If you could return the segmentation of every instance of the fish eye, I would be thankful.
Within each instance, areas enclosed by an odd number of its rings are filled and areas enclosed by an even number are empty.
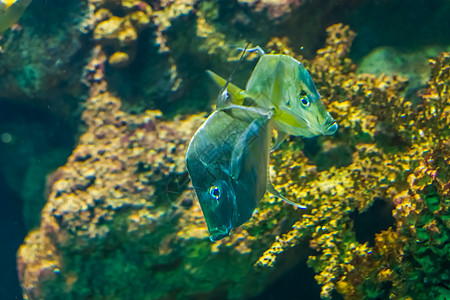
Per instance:
[[[304,107],[308,107],[310,104],[310,103],[307,97],[305,96],[301,98],[301,102]]]
[[[221,195],[221,191],[219,187],[217,186],[211,186],[209,190],[210,195],[217,200],[219,199]]]
[[[303,89],[300,93],[300,98],[301,104],[305,107],[309,107],[310,103],[310,102],[308,98],[307,94]]]

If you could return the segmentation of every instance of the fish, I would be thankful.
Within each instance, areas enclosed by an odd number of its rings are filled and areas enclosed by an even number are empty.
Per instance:
[[[28,6],[31,2],[31,0],[0,0],[0,35],[4,32],[17,22],[20,18]]]
[[[275,128],[279,134],[273,148],[277,148],[288,135],[310,137],[321,135],[333,135],[338,128],[337,123],[325,107],[310,74],[300,62],[290,56],[282,54],[265,54],[260,46],[246,51],[260,53],[260,58],[249,79],[244,90],[231,83],[228,89],[235,104],[258,107],[264,109],[274,111],[273,118],[276,124]],[[221,86],[227,81],[213,72],[208,70],[209,75]]]
[[[195,133],[189,145],[186,156],[186,164],[210,234],[210,241],[217,241],[229,235],[231,228],[240,226],[250,218],[259,200],[265,194],[267,175],[267,161],[265,152],[257,150],[266,148],[267,138],[263,137],[267,134],[268,116],[261,115],[254,118],[249,114],[244,114],[236,108],[230,108],[213,112]],[[234,114],[238,113],[239,117]]]
[[[210,236],[210,240],[214,242],[228,236],[232,228],[236,228],[250,219],[257,205],[267,190],[287,202],[300,208],[304,207],[285,198],[271,184],[268,173],[268,168],[272,112],[250,107],[242,107],[234,104],[230,104],[213,112],[200,127],[196,132],[190,142],[186,156],[186,165],[206,222]],[[218,98],[229,98],[226,89]]]
[[[211,241],[215,242],[228,236],[232,228],[236,228],[249,220],[253,214],[257,205],[267,191],[286,202],[300,209],[307,208],[291,201],[283,196],[271,183],[268,168],[270,143],[272,138],[273,118],[274,109],[269,109],[242,105],[245,99],[242,95],[241,90],[231,83],[232,77],[243,58],[248,45],[246,46],[237,65],[227,80],[223,80],[223,87],[217,99],[216,108],[195,133],[191,140],[186,153],[186,165],[209,231]]]

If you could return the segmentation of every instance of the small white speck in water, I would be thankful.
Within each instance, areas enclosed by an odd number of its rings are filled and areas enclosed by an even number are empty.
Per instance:
[[[6,132],[1,134],[0,138],[3,143],[8,144],[12,142],[13,140],[13,136],[9,133]]]

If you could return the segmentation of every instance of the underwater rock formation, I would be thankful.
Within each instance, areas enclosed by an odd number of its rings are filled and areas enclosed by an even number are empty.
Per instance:
[[[81,82],[83,68],[90,55],[85,34],[81,29],[87,10],[87,1],[69,1],[61,0],[49,1],[33,0],[15,26],[1,33],[0,44],[0,111],[0,135],[5,135],[10,137],[0,141],[1,165],[0,172],[4,174],[10,189],[16,191],[19,195],[25,223],[28,229],[38,226],[40,221],[40,212],[45,204],[46,200],[44,195],[46,176],[64,163],[72,151],[80,115],[83,95],[88,91]],[[15,1],[5,1],[11,3]]]
[[[125,0],[115,1],[89,0],[89,16],[85,22],[86,30],[92,30],[94,41],[103,48],[108,57],[106,76],[112,92],[121,97],[124,111],[152,109],[174,112],[185,111],[193,112],[204,109],[205,105],[209,105],[215,91],[211,87],[209,79],[201,70],[208,69],[230,73],[233,65],[223,63],[236,61],[239,56],[237,48],[245,46],[249,40],[255,45],[264,45],[281,31],[292,40],[299,39],[304,53],[312,55],[323,39],[323,30],[329,23],[329,16],[334,8],[341,6],[331,1],[317,1],[311,2],[299,0],[273,1],[209,1],[187,0],[175,1],[159,0],[155,1]],[[322,26],[308,24],[308,20],[313,20]],[[248,64],[253,64],[254,56],[250,56]],[[352,3],[349,8],[357,6]]]
[[[51,4],[51,9],[41,1],[33,1],[20,20],[20,25],[6,31],[0,41],[1,56],[0,63],[0,74],[2,78],[0,85],[0,98],[8,98],[32,106],[43,107],[51,111],[70,117],[79,102],[78,98],[82,92],[81,71],[90,52],[84,52],[84,34],[80,29],[84,21],[87,10],[87,1],[57,1]]]
[[[2,100],[0,107],[0,176],[4,177],[4,188],[15,192],[21,198],[20,205],[25,225],[28,231],[40,225],[40,213],[47,200],[45,196],[46,180],[47,174],[55,170],[60,166],[64,164],[67,158],[71,154],[75,142],[73,138],[74,130],[63,117],[54,115],[46,110],[28,107],[22,104],[11,101]]]
[[[368,73],[376,75],[386,74],[391,76],[396,75],[408,77],[408,85],[407,89],[412,91],[424,87],[430,76],[430,70],[428,62],[428,59],[437,56],[442,52],[450,50],[450,47],[434,46],[435,47],[429,46],[427,47],[423,47],[415,51],[402,51],[399,49],[392,47],[380,47],[375,49],[362,59],[362,60],[358,65],[357,73]]]
[[[188,141],[205,117],[198,115],[186,119],[164,120],[158,111],[146,111],[140,114],[126,112],[121,105],[124,100],[110,93],[111,87],[139,57],[135,55],[143,43],[150,54],[164,56],[163,63],[155,63],[153,73],[138,79],[136,85],[145,86],[143,94],[171,100],[170,94],[190,86],[180,84],[189,74],[179,74],[179,54],[193,52],[228,57],[231,51],[214,20],[221,10],[211,2],[181,1],[155,1],[151,8],[141,1],[92,1],[90,5],[91,17],[86,24],[93,29],[98,44],[85,73],[91,91],[83,117],[88,127],[67,163],[52,176],[53,185],[39,229],[29,234],[18,254],[19,275],[26,299],[180,299],[202,297],[245,298],[259,293],[270,278],[279,255],[307,240],[317,252],[307,260],[317,273],[316,279],[322,287],[322,298],[329,298],[335,289],[347,299],[412,297],[428,291],[437,297],[444,295],[448,285],[449,183],[449,54],[443,54],[432,62],[431,80],[415,98],[404,98],[407,79],[396,76],[356,74],[356,67],[347,56],[355,34],[348,27],[336,25],[329,28],[326,45],[311,62],[299,58],[308,67],[327,106],[340,127],[335,138],[318,138],[321,150],[313,158],[303,154],[303,142],[295,138],[273,155],[271,167],[276,175],[274,185],[310,208],[305,212],[281,204],[272,198],[265,197],[250,221],[233,232],[231,236],[215,244],[210,244],[199,206],[188,189],[184,158]],[[368,210],[376,197],[395,204],[396,226],[377,234],[374,247],[359,243],[355,236],[351,212]],[[189,21],[190,35],[167,42],[180,20]],[[286,39],[274,37],[267,47],[282,53],[295,53],[285,45]],[[238,31],[227,42],[240,41]],[[150,28],[156,37],[144,40]],[[242,25],[242,15],[232,19]],[[108,66],[124,68],[112,71]],[[192,35],[194,42],[185,43]],[[174,185],[177,192],[171,197]]]
[[[114,67],[123,67],[129,64],[136,54],[137,41],[138,35],[141,31],[150,25],[150,17],[152,13],[152,8],[145,2],[139,1],[106,2],[100,1],[96,1],[91,4],[93,4],[95,13],[93,16],[94,21],[96,23],[93,35],[94,39],[106,47],[109,46],[116,50],[109,58],[109,64]],[[114,16],[111,10],[115,11],[122,16]],[[104,8],[105,7],[110,7],[110,9]]]
[[[193,191],[187,190],[187,173],[184,162],[189,139],[197,128],[204,121],[204,116],[193,116],[185,120],[164,121],[158,111],[148,111],[140,115],[128,114],[120,110],[120,100],[109,93],[103,75],[106,55],[98,48],[86,71],[91,88],[91,95],[87,102],[83,118],[88,128],[65,166],[60,168],[53,176],[54,183],[48,202],[43,211],[41,226],[37,231],[30,233],[18,254],[18,270],[26,299],[157,299],[165,298],[184,299],[200,295],[213,297],[226,295],[231,298],[241,298],[254,295],[261,291],[265,277],[255,271],[252,265],[259,253],[234,249],[212,253],[213,244],[209,241],[206,226],[197,202],[192,203]]]

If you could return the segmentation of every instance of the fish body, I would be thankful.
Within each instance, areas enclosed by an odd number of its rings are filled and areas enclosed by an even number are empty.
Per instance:
[[[196,132],[191,141],[187,151],[186,162],[190,176],[209,230],[211,241],[217,241],[229,235],[231,228],[239,226],[249,220],[260,199],[264,196],[268,180],[268,169],[270,114],[253,110],[242,110],[237,106],[213,112]]]
[[[25,10],[31,2],[31,0],[0,0],[0,34],[1,34],[8,29],[17,22],[24,12]]]
[[[227,80],[209,71],[214,80],[223,87],[217,101],[216,111],[211,114],[194,135],[187,150],[186,162],[190,177],[207,224],[211,241],[217,241],[229,235],[232,228],[237,227],[248,221],[257,205],[267,190],[277,197],[299,208],[305,207],[292,202],[281,195],[270,182],[268,172],[269,151],[273,125],[279,132],[275,146],[279,145],[288,134],[309,137],[320,134],[333,134],[337,128],[337,124],[325,108],[309,73],[297,60],[285,55],[265,55],[261,48],[256,48],[262,55],[247,84],[246,91],[230,83],[232,76]]]
[[[289,56],[281,54],[264,54],[262,55],[252,73],[244,90],[234,85],[230,84],[230,91],[236,104],[245,104],[250,101],[249,105],[268,110],[273,110],[274,114],[273,118],[276,124],[275,128],[279,131],[284,138],[287,135],[310,137],[322,134],[327,135],[333,134],[337,129],[337,124],[333,118],[328,112],[325,107],[314,83],[310,75],[301,63]],[[223,85],[224,79],[210,71],[208,72],[219,85]]]
[[[300,62],[289,56],[281,54],[275,54],[273,55],[263,55],[258,62],[246,86],[246,95],[255,100],[257,106],[264,108],[275,110],[275,119],[279,130],[289,135],[309,137],[320,135],[332,135],[337,129],[337,124],[325,107],[313,81],[309,73]]]

